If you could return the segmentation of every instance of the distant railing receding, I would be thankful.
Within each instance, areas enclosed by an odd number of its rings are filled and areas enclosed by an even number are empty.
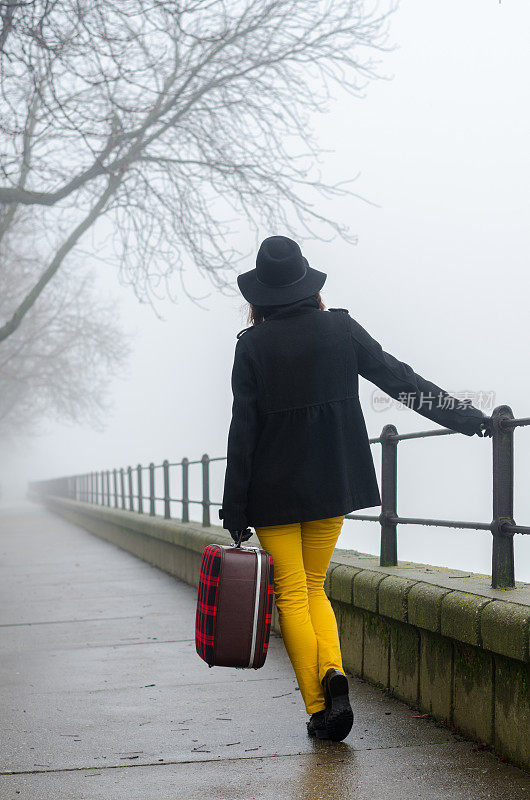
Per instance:
[[[446,428],[399,435],[394,425],[384,425],[380,436],[369,440],[371,444],[381,444],[382,451],[381,488],[382,509],[379,515],[348,514],[346,518],[379,522],[381,527],[380,566],[398,566],[397,547],[397,524],[412,524],[488,531],[492,533],[492,588],[513,588],[515,584],[513,538],[515,533],[530,534],[530,527],[515,524],[513,516],[514,470],[514,428],[530,425],[530,418],[515,419],[510,407],[503,405],[495,408],[490,419],[492,432],[493,504],[492,523],[403,517],[397,515],[397,445],[400,440],[455,434],[455,431]],[[211,458],[205,453],[201,459],[191,461],[185,458],[178,462],[165,461],[161,464],[112,469],[29,483],[30,492],[39,496],[57,496],[95,504],[144,513],[155,516],[157,500],[163,504],[163,517],[172,519],[172,503],[181,504],[181,520],[189,523],[189,505],[194,504],[202,506],[202,526],[210,526],[210,507],[222,505],[210,499],[210,463],[218,461],[226,461],[226,457]],[[189,466],[200,464],[202,471],[202,500],[189,498]],[[181,497],[172,497],[170,493],[170,471],[176,468],[181,471]],[[155,491],[157,470],[162,470],[163,495],[157,495]],[[143,472],[147,472],[148,492],[144,492]]]

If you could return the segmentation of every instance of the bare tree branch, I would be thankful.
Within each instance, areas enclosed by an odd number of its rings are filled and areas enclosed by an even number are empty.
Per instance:
[[[6,30],[0,65],[0,238],[27,208],[47,231],[49,253],[42,251],[43,275],[0,329],[0,341],[6,341],[73,247],[79,248],[81,236],[103,216],[114,232],[103,257],[118,268],[121,282],[132,287],[139,299],[153,303],[163,294],[173,297],[173,278],[190,297],[184,275],[190,263],[220,291],[231,291],[235,269],[245,257],[240,244],[261,229],[311,237],[337,235],[353,243],[355,235],[329,212],[329,202],[341,195],[357,196],[349,187],[353,174],[330,186],[319,173],[323,152],[312,131],[312,119],[330,107],[334,85],[360,99],[370,80],[379,77],[373,55],[385,51],[389,18],[398,0],[389,0],[387,11],[366,0],[138,0],[19,0],[18,4],[1,3],[0,23]],[[101,184],[110,181],[100,198]]]
[[[110,409],[107,394],[109,378],[122,374],[131,349],[129,340],[117,326],[117,313],[113,303],[96,295],[94,288],[94,276],[70,264],[65,266],[58,277],[27,313],[23,322],[4,344],[0,352],[0,440],[22,437],[37,433],[41,422],[49,417],[72,423],[86,422],[101,429]],[[27,242],[27,221],[14,228],[0,248],[0,258],[9,267],[0,273],[0,313],[4,313],[26,287],[34,282],[38,265]]]
[[[0,52],[3,52],[6,41],[12,29],[15,12],[17,8],[21,5],[17,0],[7,0],[1,4],[0,23],[1,21],[0,38]]]
[[[120,176],[112,175],[104,192],[81,223],[79,223],[56,253],[49,265],[17,308],[10,319],[0,329],[0,343],[14,332],[19,326],[24,317],[32,307],[44,289],[58,270],[67,254],[69,253],[85,231],[89,229],[93,223],[102,212],[108,200],[116,190],[120,181]]]

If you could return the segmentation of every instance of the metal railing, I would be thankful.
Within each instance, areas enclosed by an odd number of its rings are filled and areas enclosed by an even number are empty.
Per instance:
[[[495,408],[491,417],[493,485],[492,497],[493,517],[491,523],[481,522],[405,517],[397,515],[397,442],[412,439],[456,434],[453,430],[444,428],[407,434],[398,434],[396,427],[390,423],[384,426],[380,436],[369,439],[370,444],[381,444],[381,511],[378,515],[348,514],[346,518],[379,522],[381,526],[380,566],[398,566],[397,547],[397,525],[410,524],[490,531],[492,535],[492,588],[515,588],[513,537],[515,533],[530,534],[530,527],[516,524],[513,517],[514,465],[514,428],[530,425],[530,418],[515,419],[510,407],[503,405]],[[189,505],[194,504],[202,506],[202,526],[210,526],[210,508],[221,504],[210,499],[210,463],[218,461],[226,461],[226,457],[211,458],[205,453],[200,460],[191,461],[185,458],[178,462],[165,461],[161,464],[112,469],[29,483],[31,493],[44,497],[53,495],[155,516],[157,500],[163,504],[163,517],[172,519],[172,504],[181,504],[181,520],[189,523]],[[202,471],[202,500],[189,498],[189,466],[200,464]],[[176,468],[181,470],[181,497],[172,497],[170,493],[170,471]],[[157,470],[162,470],[163,495],[157,495],[155,491]],[[148,492],[144,493],[143,472],[148,474]]]

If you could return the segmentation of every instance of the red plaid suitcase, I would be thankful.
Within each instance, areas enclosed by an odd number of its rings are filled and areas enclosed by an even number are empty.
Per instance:
[[[200,569],[196,613],[195,636],[197,653],[210,666],[222,666],[257,669],[263,666],[267,653],[270,631],[273,596],[273,560],[270,554],[256,547],[212,544],[204,548]]]

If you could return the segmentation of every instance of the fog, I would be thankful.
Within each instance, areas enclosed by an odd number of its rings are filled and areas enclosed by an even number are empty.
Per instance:
[[[359,176],[354,187],[359,197],[322,202],[323,212],[349,224],[358,237],[358,244],[298,238],[311,265],[329,274],[321,295],[327,307],[344,307],[381,343],[382,347],[449,392],[494,392],[493,406],[508,404],[516,416],[530,416],[528,355],[528,274],[530,190],[530,113],[528,99],[530,8],[523,0],[508,2],[407,0],[391,20],[391,39],[397,49],[382,55],[381,71],[388,77],[370,84],[363,100],[336,91],[328,113],[313,121],[324,149],[320,167],[327,182]],[[26,481],[101,469],[225,453],[231,406],[230,375],[236,333],[245,326],[245,303],[235,290],[232,296],[219,294],[187,264],[186,281],[201,300],[197,305],[181,294],[178,303],[158,302],[159,320],[149,306],[139,304],[108,267],[95,260],[92,264],[102,296],[116,297],[123,327],[135,336],[128,377],[111,382],[112,410],[103,431],[48,420],[39,436],[10,446],[0,474],[4,504],[16,503],[24,496]],[[400,515],[491,521],[491,440],[457,435],[401,442],[398,447],[398,511]],[[490,573],[491,534],[402,525],[398,528],[399,558]],[[378,435],[384,424],[394,423],[400,432],[434,429],[436,424],[395,403],[379,413],[370,405],[374,386],[361,378],[361,400],[370,436]],[[515,521],[530,525],[530,429],[515,430]],[[378,553],[379,527],[376,523],[346,521],[338,546]],[[516,579],[530,581],[530,537],[515,535]],[[261,230],[257,241],[249,233],[245,220],[241,220],[241,248],[249,253],[247,269],[252,269],[259,240],[279,231]],[[221,500],[222,463],[213,472],[212,500]],[[373,445],[374,460],[379,474],[380,447]],[[90,235],[83,242],[84,252],[90,251]],[[194,478],[194,497],[200,490]]]

